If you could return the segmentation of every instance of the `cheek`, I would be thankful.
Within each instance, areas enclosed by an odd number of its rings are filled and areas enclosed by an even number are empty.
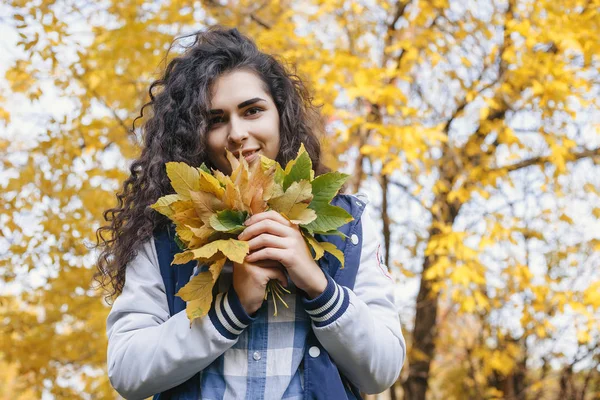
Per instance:
[[[206,141],[207,151],[207,156],[211,163],[216,167],[220,169],[223,168],[223,162],[222,157],[224,160],[223,151],[225,144],[221,136],[216,132],[212,132],[208,134]]]
[[[280,137],[279,120],[278,116],[270,120],[268,129],[264,132],[268,133],[264,136],[264,141],[268,150],[267,156],[270,158],[275,159],[279,153],[280,143]]]
[[[208,132],[206,144],[209,151],[209,155],[212,155],[216,151],[222,149],[225,145],[222,136],[224,135],[220,135],[217,131]]]

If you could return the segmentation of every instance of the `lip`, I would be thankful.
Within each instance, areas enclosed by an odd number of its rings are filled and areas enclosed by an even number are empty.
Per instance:
[[[245,158],[247,163],[250,164],[256,160],[259,156],[259,151],[257,150],[243,157]]]
[[[244,157],[247,163],[250,163],[257,159],[259,154],[260,148],[257,148],[253,149],[245,149],[241,151],[242,156]],[[236,158],[238,158],[240,154],[240,150],[232,153]]]

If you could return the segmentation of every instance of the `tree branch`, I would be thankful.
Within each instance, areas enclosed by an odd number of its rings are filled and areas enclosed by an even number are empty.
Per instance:
[[[551,162],[551,156],[539,156],[524,160],[517,163],[507,166],[499,168],[492,169],[491,171],[499,171],[504,169],[510,172],[525,168],[536,165],[542,165]],[[583,150],[583,151],[576,153],[571,153],[573,159],[569,160],[573,162],[586,158],[600,157],[600,146],[599,148]]]
[[[254,11],[253,11],[246,14],[251,20],[267,30],[271,30],[271,26],[258,17],[256,15]],[[216,8],[225,8],[226,6],[221,4],[214,0],[207,0],[207,3],[212,6]]]
[[[396,30],[395,25],[399,19],[403,16],[407,7],[411,2],[411,0],[407,0],[409,1],[398,1],[396,4],[397,8],[394,16],[393,19],[388,26],[388,36],[391,31],[395,31]]]
[[[508,21],[514,19],[512,1],[509,1],[509,4],[505,14],[505,18],[503,26],[504,34],[502,44],[498,53],[498,58],[499,62],[497,79],[493,80],[476,91],[477,96],[484,91],[501,82],[506,68],[503,65],[502,57],[508,46],[508,41],[510,41],[510,35],[506,34]],[[448,135],[450,127],[452,123],[470,102],[466,101],[466,95],[455,111],[445,125],[444,130],[445,134]],[[477,79],[472,82],[474,83],[479,82],[489,67],[484,64],[483,67]]]
[[[407,186],[399,182],[389,179],[388,178],[388,183],[392,184],[401,189],[414,201],[418,204],[426,211],[430,213],[431,213],[430,209],[419,199],[411,193],[411,192]]]
[[[262,27],[268,30],[272,29],[271,28],[271,26],[257,17],[254,13],[250,13],[250,19],[255,22]]]

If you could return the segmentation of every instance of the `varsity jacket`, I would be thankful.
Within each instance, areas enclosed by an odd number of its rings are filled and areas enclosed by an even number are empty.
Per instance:
[[[384,390],[397,379],[405,357],[405,345],[393,299],[393,284],[379,258],[379,248],[373,223],[363,212],[366,204],[360,197],[338,194],[333,204],[343,207],[353,215],[354,220],[340,229],[348,239],[342,239],[336,236],[323,236],[318,239],[333,242],[345,254],[345,268],[341,268],[336,259],[326,254],[319,262],[330,282],[324,294],[318,298],[317,308],[323,310],[334,301],[334,294],[342,290],[347,294],[336,308],[325,316],[312,313],[312,330],[307,337],[304,358],[304,374],[303,391],[305,399],[346,399],[359,398],[359,392],[376,393]],[[181,266],[170,266],[174,254],[180,251],[174,242],[172,229],[157,232],[127,268],[125,288],[115,302],[107,320],[107,329],[109,338],[108,357],[109,378],[116,390],[125,398],[143,398],[153,395],[158,399],[195,400],[201,398],[198,373],[234,344],[235,340],[215,315],[214,306],[209,315],[190,327],[185,311],[185,302],[173,295],[190,280],[194,267],[194,262]]]

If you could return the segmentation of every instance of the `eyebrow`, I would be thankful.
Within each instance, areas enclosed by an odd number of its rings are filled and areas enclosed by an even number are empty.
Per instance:
[[[255,103],[261,101],[267,101],[263,99],[258,97],[257,97],[250,99],[238,104],[237,109],[241,109],[247,106]],[[215,110],[210,110],[210,114],[222,114],[224,113],[222,109],[213,109]]]

